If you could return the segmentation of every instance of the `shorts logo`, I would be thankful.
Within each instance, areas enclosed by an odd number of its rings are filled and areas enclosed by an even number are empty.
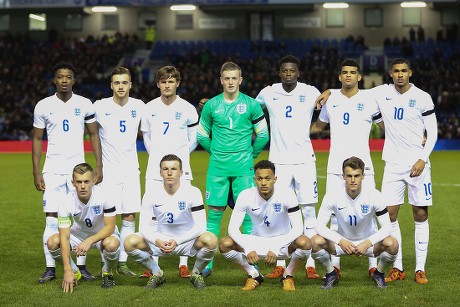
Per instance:
[[[414,99],[410,99],[409,102],[409,107],[415,107],[416,103],[416,100]]]
[[[175,118],[176,120],[180,120],[182,116],[182,113],[180,112],[176,112],[175,114]]]
[[[281,204],[279,203],[274,203],[274,206],[273,204],[275,212],[279,213],[280,211],[281,213]]]
[[[179,200],[178,205],[179,210],[184,211],[186,208],[186,202],[184,201],[180,201]]]
[[[136,118],[137,116],[137,112],[134,108],[132,111],[131,109],[131,114],[132,118]]]
[[[101,209],[101,205],[97,205],[97,206],[92,207],[94,214],[99,215],[100,215],[102,211]]]
[[[241,104],[243,103],[239,104],[236,106],[237,110],[238,113],[240,114],[244,114],[246,112],[247,108],[246,104]]]
[[[209,199],[210,195],[210,192],[208,191],[206,191],[206,196],[205,194],[206,199]]]
[[[362,111],[364,108],[364,104],[362,103],[358,103],[357,105],[357,109],[358,111]]]
[[[43,200],[43,207],[46,207],[46,200]]]
[[[79,108],[75,108],[75,116],[80,116],[81,114],[81,109]]]
[[[299,102],[302,103],[306,101],[306,96],[304,95],[299,95]]]
[[[361,211],[364,215],[365,214],[369,213],[369,205],[365,204],[361,204]]]

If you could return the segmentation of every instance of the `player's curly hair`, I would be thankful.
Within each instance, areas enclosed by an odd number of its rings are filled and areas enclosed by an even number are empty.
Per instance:
[[[364,174],[365,164],[360,158],[353,156],[344,160],[342,167],[342,169],[343,173],[346,167],[350,167],[354,170],[360,169]]]
[[[282,64],[287,63],[291,63],[296,64],[299,69],[300,67],[300,62],[299,58],[296,57],[292,55],[287,55],[280,59],[278,63],[281,68],[281,66]]]
[[[275,174],[275,167],[274,163],[268,160],[262,160],[258,162],[254,165],[254,171],[255,171],[259,169],[271,169],[274,174]]]
[[[68,62],[58,62],[53,68],[53,73],[56,74],[56,72],[60,69],[68,69],[72,71],[74,76],[75,76],[77,72],[75,66]]]
[[[360,72],[360,65],[358,61],[354,59],[345,59],[341,64],[341,66],[339,67],[343,68],[345,66],[356,67],[358,72]],[[339,75],[341,74],[341,70],[340,68]]]
[[[404,58],[397,58],[392,61],[391,66],[392,68],[394,65],[401,64],[406,64],[410,70],[411,68],[411,66],[409,60],[408,60]]]

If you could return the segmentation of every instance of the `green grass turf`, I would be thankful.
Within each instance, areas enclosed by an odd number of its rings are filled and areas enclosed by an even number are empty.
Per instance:
[[[392,283],[384,291],[375,289],[367,274],[367,259],[352,257],[342,257],[343,277],[338,286],[327,292],[320,290],[321,280],[305,280],[304,270],[299,270],[295,276],[297,292],[284,293],[278,280],[266,280],[256,291],[249,293],[240,290],[246,279],[244,272],[227,261],[218,253],[215,259],[214,272],[207,280],[208,288],[204,291],[196,291],[187,280],[177,278],[178,257],[160,259],[160,264],[165,272],[167,281],[163,286],[150,292],[143,288],[147,280],[115,275],[117,286],[113,289],[100,289],[100,278],[93,282],[81,282],[72,294],[64,294],[59,287],[63,273],[61,264],[57,268],[58,279],[42,285],[37,282],[44,269],[44,260],[41,241],[44,224],[44,216],[41,206],[41,194],[34,190],[30,154],[0,154],[0,165],[3,175],[0,185],[0,207],[1,211],[0,234],[0,306],[89,306],[116,305],[197,306],[296,306],[458,306],[460,287],[456,273],[459,268],[460,245],[457,235],[460,231],[458,201],[457,197],[460,191],[460,180],[457,172],[460,168],[459,151],[432,153],[434,206],[430,210],[431,237],[427,265],[428,284],[423,286],[414,283],[414,226],[409,206],[405,205],[399,214],[403,237],[404,263],[407,274],[406,280]],[[205,152],[196,152],[191,155],[194,174],[194,184],[205,192],[205,178],[208,156]],[[320,200],[324,194],[327,153],[317,153],[317,166]],[[87,266],[91,272],[98,273],[100,264],[100,254],[94,250],[88,255]],[[375,164],[377,185],[380,188],[383,168],[379,153],[372,153]],[[139,273],[145,269],[129,259],[128,263],[133,270]],[[147,153],[139,153],[141,169],[145,170]],[[227,225],[231,210],[226,210],[223,225]],[[262,273],[267,274],[272,269],[261,264]],[[93,157],[88,154],[88,162],[93,163]],[[193,265],[194,259],[189,259],[189,266]],[[265,151],[260,158],[268,157]],[[224,226],[222,233],[227,233]]]

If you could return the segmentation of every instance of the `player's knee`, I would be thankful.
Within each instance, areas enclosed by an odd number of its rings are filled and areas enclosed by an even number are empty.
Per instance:
[[[399,247],[398,241],[393,237],[391,236],[387,238],[386,238],[383,243],[384,243],[387,252],[393,255],[396,255],[398,251]]]
[[[322,249],[326,242],[324,238],[319,235],[314,235],[311,240],[311,244],[312,252],[317,252]]]
[[[59,248],[60,247],[60,243],[59,234],[55,234],[49,237],[47,242],[47,246],[49,250],[55,250]]]
[[[295,244],[296,242],[297,247],[303,250],[307,250],[311,249],[312,246],[311,241],[307,236],[301,235],[300,237],[296,239]]]
[[[130,252],[136,249],[139,241],[139,236],[135,234],[131,234],[126,237],[124,241],[124,248],[126,252]]]
[[[234,241],[231,238],[227,236],[227,237],[222,238],[219,244],[219,249],[221,253],[225,253],[231,251],[234,245]]]
[[[414,221],[417,222],[423,222],[427,220],[428,218],[428,207],[414,207],[413,209],[413,213]]]
[[[217,238],[213,233],[209,232],[204,232],[200,237],[200,241],[202,242],[203,246],[209,249],[215,249],[217,246]]]
[[[103,248],[108,252],[113,252],[117,251],[120,245],[120,240],[119,242],[118,238],[113,237],[109,237],[103,240]]]

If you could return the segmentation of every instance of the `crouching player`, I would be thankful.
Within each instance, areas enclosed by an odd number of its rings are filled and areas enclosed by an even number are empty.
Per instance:
[[[105,263],[102,269],[102,288],[111,288],[115,286],[112,270],[117,265],[120,248],[120,243],[116,226],[116,207],[99,187],[94,187],[95,179],[93,168],[88,163],[80,163],[73,168],[72,183],[75,188],[75,192],[70,192],[59,206],[58,215],[58,225],[59,233],[50,237],[47,242],[50,253],[55,260],[62,260],[64,268],[64,275],[62,286],[64,292],[73,292],[73,285],[81,278],[81,274],[71,257],[71,251],[77,256],[85,256],[90,248],[96,248],[100,250]]]
[[[217,237],[210,232],[206,232],[206,214],[201,193],[199,189],[190,185],[181,185],[180,178],[183,173],[181,159],[175,155],[170,154],[163,157],[160,162],[160,174],[163,179],[163,189],[155,194],[145,195],[140,214],[140,220],[139,233],[130,235],[125,240],[124,246],[127,253],[131,256],[133,260],[143,265],[152,272],[146,287],[151,289],[156,288],[165,282],[165,277],[162,270],[152,256],[166,256],[170,255],[189,256],[196,256],[196,260],[191,274],[190,281],[197,290],[206,288],[204,280],[200,273],[213,258],[217,248]],[[153,223],[156,219],[157,223]]]
[[[242,191],[238,198],[230,219],[228,232],[229,236],[222,239],[219,246],[222,255],[242,268],[247,272],[248,278],[242,290],[253,290],[263,282],[263,276],[258,270],[257,263],[261,257],[267,265],[275,266],[277,259],[292,259],[285,270],[281,279],[284,291],[295,291],[293,275],[298,266],[302,266],[310,255],[311,251],[310,239],[303,235],[303,222],[297,199],[292,190],[275,189],[276,178],[275,173],[275,165],[267,160],[263,160],[254,165],[256,186]],[[246,214],[251,218],[253,228],[251,234],[241,234],[240,227]]]
[[[323,199],[318,215],[316,229],[317,234],[312,239],[312,257],[326,268],[326,279],[321,289],[328,290],[338,283],[339,277],[331,262],[331,254],[336,256],[351,255],[373,257],[379,256],[379,262],[372,278],[377,288],[386,288],[384,273],[385,267],[391,264],[395,261],[398,250],[398,244],[396,239],[390,235],[391,231],[391,224],[387,208],[383,205],[381,193],[374,189],[362,189],[362,182],[364,178],[364,162],[356,157],[350,157],[343,162],[342,170],[345,183],[344,188],[338,191],[327,192]],[[337,232],[326,227],[333,213],[337,218],[338,228]],[[378,229],[374,215],[376,215],[381,228]]]

